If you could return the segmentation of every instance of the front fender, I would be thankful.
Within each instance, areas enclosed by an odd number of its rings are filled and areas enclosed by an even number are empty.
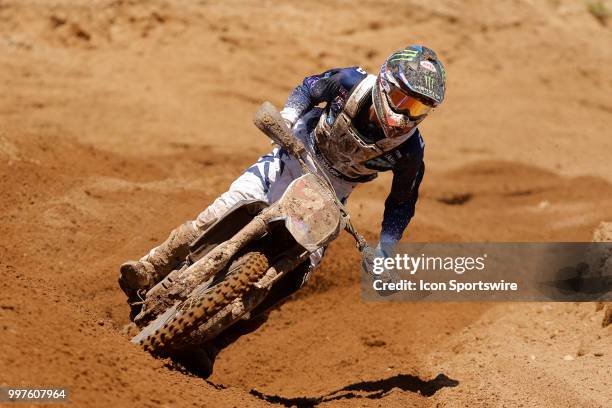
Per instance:
[[[344,219],[341,212],[336,203],[331,191],[321,183],[317,176],[310,174],[306,174],[293,181],[288,187],[279,202],[281,210],[285,218],[286,227],[297,242],[307,250],[313,252],[335,239],[343,227]]]

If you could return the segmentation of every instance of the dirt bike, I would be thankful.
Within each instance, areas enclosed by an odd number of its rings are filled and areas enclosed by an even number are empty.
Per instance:
[[[279,280],[309,260],[310,254],[328,245],[345,229],[354,236],[360,251],[367,247],[365,240],[352,226],[348,212],[338,199],[330,181],[323,170],[306,164],[309,153],[299,139],[295,138],[274,106],[266,101],[255,114],[254,124],[275,143],[282,147],[301,164],[303,175],[293,181],[278,201],[270,205],[263,201],[243,201],[238,203],[197,238],[190,246],[190,252],[182,264],[146,293],[139,312],[132,322],[141,331],[130,340],[154,353],[170,355],[193,348],[213,339],[240,319],[245,318],[266,298]]]

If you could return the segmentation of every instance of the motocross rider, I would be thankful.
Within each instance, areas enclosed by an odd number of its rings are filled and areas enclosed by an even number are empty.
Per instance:
[[[356,185],[373,180],[379,171],[391,171],[393,175],[390,193],[386,199],[379,242],[374,251],[375,256],[387,256],[392,252],[414,214],[420,185],[425,169],[423,158],[424,143],[417,126],[432,110],[443,102],[445,91],[445,70],[434,51],[421,45],[411,45],[390,55],[383,64],[378,75],[370,75],[358,67],[331,69],[321,74],[307,77],[292,92],[280,114],[297,138],[302,140],[314,159],[325,169],[340,200],[344,203]],[[272,203],[278,200],[292,180],[301,175],[300,165],[281,148],[276,147],[250,167],[218,198],[193,221],[189,221],[176,228],[164,242],[139,260],[126,262],[121,266],[119,283],[128,296],[128,302],[136,301],[138,292],[152,287],[176,267],[188,253],[190,243],[239,201],[257,199]],[[308,274],[319,262],[323,253],[323,248],[312,255]],[[372,272],[371,258],[363,258],[362,265],[367,272]]]

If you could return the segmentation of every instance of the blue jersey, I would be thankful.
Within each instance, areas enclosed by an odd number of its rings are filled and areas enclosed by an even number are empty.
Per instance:
[[[390,192],[386,200],[380,240],[382,244],[393,244],[400,240],[403,233],[414,214],[416,203],[418,199],[418,191],[425,169],[423,157],[424,153],[424,142],[417,129],[411,137],[398,147],[366,163],[369,168],[379,171],[393,171],[393,178]],[[324,109],[327,113],[328,120],[333,121],[342,110],[353,88],[368,75],[359,67],[348,68],[332,69],[321,74],[307,77],[291,93],[285,105],[284,112],[288,112],[295,118],[302,116],[320,104],[325,103]],[[380,128],[367,120],[355,119],[361,122],[354,124],[361,134],[372,143],[385,136]]]

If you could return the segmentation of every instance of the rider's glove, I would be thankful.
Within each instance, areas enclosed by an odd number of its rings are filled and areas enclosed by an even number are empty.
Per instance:
[[[367,246],[362,252],[362,258],[361,263],[362,269],[373,281],[380,280],[385,283],[394,282],[399,282],[399,277],[395,271],[384,268],[384,259],[388,257],[388,253],[383,249],[384,245],[379,244],[375,247]],[[396,290],[386,290],[382,291],[378,290],[377,293],[382,296],[388,296],[398,291]],[[374,271],[375,267],[375,258],[379,258],[379,268],[383,268],[382,272]]]

